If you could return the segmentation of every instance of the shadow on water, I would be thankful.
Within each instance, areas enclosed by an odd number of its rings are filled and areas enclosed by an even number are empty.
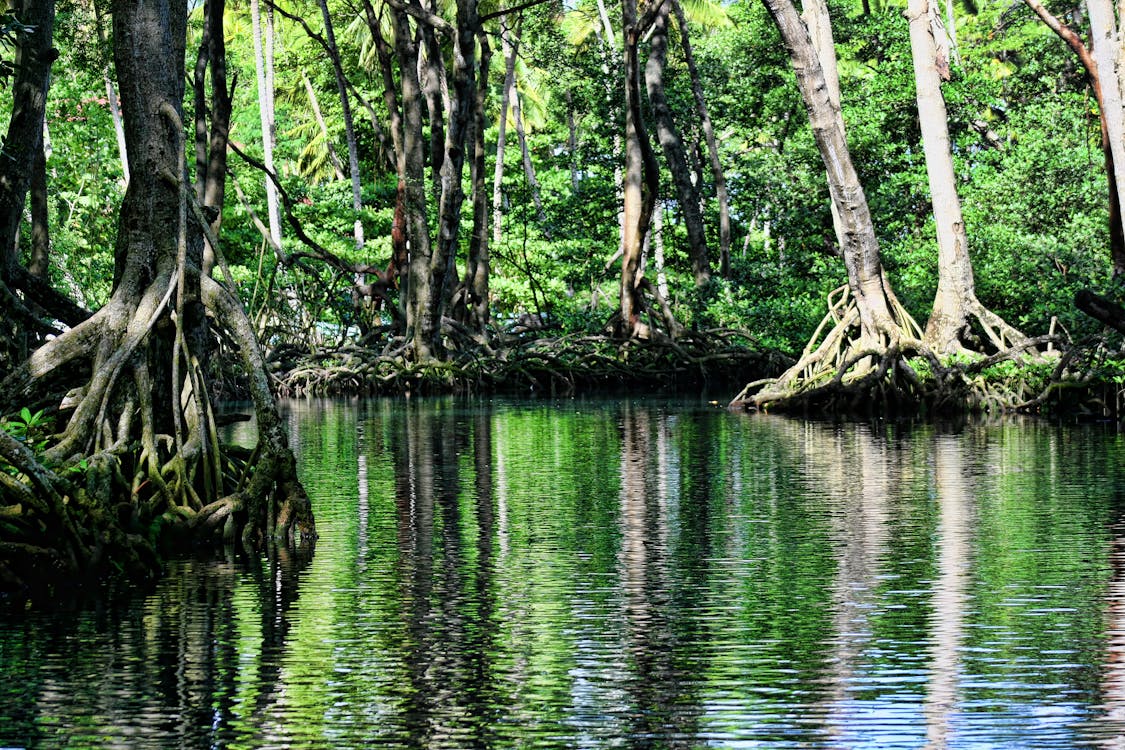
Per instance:
[[[72,612],[0,612],[0,746],[542,748],[859,747],[1115,747],[1125,724],[1125,509],[1120,473],[1125,445],[1118,434],[1024,422],[969,423],[950,427],[813,422],[745,415],[674,401],[465,402],[455,400],[292,402],[288,424],[322,532],[314,560],[180,560],[153,592],[103,600]]]

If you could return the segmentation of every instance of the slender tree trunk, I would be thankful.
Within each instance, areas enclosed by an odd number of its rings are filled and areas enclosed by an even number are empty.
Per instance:
[[[1125,196],[1125,109],[1123,105],[1123,86],[1125,80],[1119,67],[1122,47],[1122,37],[1111,0],[1085,0],[1090,23],[1092,54],[1097,70],[1101,94],[1100,104],[1104,115],[1106,129],[1111,150],[1117,197]]]
[[[624,220],[621,285],[620,284],[618,334],[626,338],[646,334],[638,318],[644,309],[642,291],[643,273],[642,260],[646,237],[650,227],[652,212],[659,186],[659,177],[654,165],[655,161],[642,118],[639,76],[637,12],[636,0],[622,0],[624,35],[625,113],[625,157],[623,210]]]
[[[885,283],[879,248],[866,198],[850,156],[839,106],[833,101],[820,59],[807,29],[790,0],[763,0],[785,43],[809,116],[814,136],[826,169],[830,195],[839,217],[843,243],[841,248],[848,275],[850,289],[856,300],[864,340],[880,341],[884,334],[897,330],[890,308],[891,293]]]
[[[668,24],[671,11],[671,0],[665,0],[656,15],[650,40],[650,50],[645,70],[646,86],[659,140],[676,189],[687,232],[689,258],[697,287],[705,285],[711,276],[703,218],[701,213],[699,192],[693,181],[683,143],[665,94],[663,76],[667,58],[668,38]]]
[[[473,120],[473,112],[477,94],[475,69],[476,65],[476,31],[479,26],[476,0],[457,0],[456,26],[453,48],[453,90],[448,107],[449,118],[446,133],[445,154],[441,174],[441,198],[438,217],[439,237],[437,249],[433,254],[431,272],[433,278],[430,301],[431,315],[435,324],[431,346],[434,352],[442,352],[440,324],[456,281],[456,266],[462,209],[464,201],[463,178],[467,135]]]
[[[432,341],[439,322],[432,319],[432,310],[428,304],[431,297],[431,270],[432,246],[427,214],[424,182],[425,146],[423,131],[422,92],[417,74],[418,53],[406,12],[395,9],[391,12],[395,35],[395,52],[399,62],[403,111],[404,214],[410,245],[410,258],[408,278],[406,314],[408,334],[415,361],[424,362],[433,359]]]
[[[15,7],[16,18],[33,29],[18,36],[14,64],[16,73],[12,85],[13,104],[6,137],[3,142],[3,157],[0,161],[0,283],[9,281],[9,269],[17,263],[19,229],[35,162],[42,154],[45,109],[51,65],[59,54],[52,44],[55,9],[55,0],[18,0]]]
[[[513,85],[510,95],[512,116],[515,123],[523,168],[536,212],[536,217],[540,230],[546,238],[551,239],[541,195],[541,188],[531,159],[518,86]]]
[[[935,41],[933,21],[936,11],[927,0],[912,0],[905,12],[910,24],[910,36],[916,87],[918,112],[938,242],[938,286],[933,308],[925,333],[926,341],[937,353],[946,354],[959,350],[961,336],[968,323],[967,303],[975,299],[973,271],[968,253],[968,241],[958,195],[947,123],[948,117],[941,89],[941,76],[939,72],[938,45]]]
[[[264,31],[261,17],[259,0],[251,0],[251,12],[256,76],[263,147],[263,162],[270,173],[275,172],[273,152],[276,140],[274,96],[272,83],[273,73],[273,31],[272,22],[268,22]],[[281,240],[280,208],[276,186],[270,178],[266,176],[265,183],[269,229],[269,233],[275,245],[280,246]]]
[[[344,180],[347,176],[330,134],[314,87],[306,72],[302,69],[301,74],[307,97],[316,122],[323,138],[328,156],[336,179]]]
[[[1104,167],[1108,183],[1109,209],[1108,213],[1112,272],[1114,276],[1125,274],[1125,225],[1123,221],[1116,177],[1116,171],[1112,145],[1110,141],[1101,81],[1096,64],[1090,52],[1076,32],[1048,11],[1039,0],[1025,0],[1042,21],[1062,39],[1076,54],[1086,72],[1098,104]]]
[[[982,305],[976,296],[966,233],[958,196],[947,122],[947,114],[941,90],[941,71],[948,71],[948,41],[937,37],[943,33],[937,8],[927,0],[911,0],[905,13],[909,22],[920,126],[930,188],[938,242],[938,286],[932,312],[923,339],[937,354],[951,354],[961,350],[972,319],[980,321],[992,345],[1001,351],[1011,344],[1025,340],[1024,336]]]
[[[356,214],[354,225],[354,237],[356,249],[362,251],[365,243],[363,225],[361,215],[363,208],[361,179],[357,143],[352,112],[346,82],[333,27],[326,0],[318,0],[324,25],[328,52],[332,63],[341,105],[348,151],[349,169],[352,189],[353,209]]]
[[[30,188],[31,232],[31,256],[27,271],[37,278],[46,279],[49,267],[50,238],[49,231],[48,187],[46,164],[46,148],[41,148],[37,154],[32,169]]]
[[[730,261],[731,227],[728,192],[724,173],[720,160],[713,126],[703,93],[703,88],[691,45],[687,20],[679,0],[670,0],[681,33],[681,42],[691,81],[692,91],[705,140],[719,208],[719,237],[720,275],[726,278],[730,276]]]
[[[406,209],[406,158],[404,142],[403,110],[398,99],[393,68],[392,51],[383,34],[380,15],[376,13],[370,0],[364,0],[364,11],[375,45],[383,82],[384,103],[387,108],[393,148],[395,168],[398,181],[391,233],[392,237],[392,263],[394,272],[399,284],[398,307],[399,314],[394,317],[394,330],[399,333],[399,325],[408,319],[409,255],[407,244]]]
[[[492,207],[493,213],[493,244],[499,245],[502,239],[503,223],[503,195],[502,191],[508,115],[510,103],[510,94],[514,87],[516,57],[520,40],[520,33],[522,25],[522,15],[518,21],[514,34],[507,24],[505,16],[500,16],[500,21],[502,52],[505,62],[505,74],[501,97],[493,183]]]
[[[483,334],[489,321],[489,291],[490,257],[488,220],[489,210],[486,179],[485,110],[487,103],[488,81],[492,55],[487,35],[482,32],[478,35],[480,47],[480,70],[473,110],[472,135],[473,156],[470,167],[470,178],[472,187],[473,227],[466,267],[466,274],[463,284],[466,296],[466,321],[479,333]]]
[[[218,237],[220,232],[225,195],[227,168],[227,148],[232,110],[231,92],[227,89],[227,76],[225,35],[223,23],[226,0],[207,0],[207,23],[211,31],[209,35],[209,60],[211,79],[211,117],[205,177],[201,204],[212,211],[214,215],[210,220],[212,236]],[[205,240],[202,272],[204,276],[209,276],[216,262],[215,251],[209,241]]]
[[[446,138],[445,129],[445,116],[447,109],[444,105],[446,99],[443,95],[445,73],[443,52],[440,43],[433,29],[424,24],[418,24],[423,43],[420,53],[420,62],[422,73],[421,81],[429,115],[430,133],[430,163],[435,195],[441,195],[441,173],[444,162]]]
[[[119,101],[111,70],[110,62],[106,51],[108,47],[98,1],[91,0],[94,16],[99,45],[99,57],[103,70],[102,72],[106,91],[107,100],[113,122],[124,183],[128,184],[129,179],[128,162],[123,124]]]

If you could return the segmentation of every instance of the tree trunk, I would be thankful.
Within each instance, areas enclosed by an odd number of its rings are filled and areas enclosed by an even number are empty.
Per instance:
[[[408,277],[406,314],[408,335],[415,361],[424,362],[433,359],[432,343],[440,322],[433,319],[429,301],[431,297],[431,271],[432,245],[427,213],[424,183],[425,145],[423,132],[422,93],[417,74],[418,54],[406,12],[394,8],[391,13],[395,36],[395,52],[399,62],[403,110],[403,137],[404,211],[410,246],[410,261]]]
[[[720,275],[727,279],[730,274],[730,258],[731,228],[728,191],[724,174],[719,157],[716,138],[704,96],[700,76],[695,61],[690,41],[688,24],[679,0],[670,0],[676,16],[681,35],[681,42],[691,81],[692,91],[705,140],[719,208],[719,233]]]
[[[540,185],[531,159],[518,87],[513,85],[510,95],[512,116],[516,127],[517,137],[520,148],[522,164],[525,176],[536,212],[536,219],[540,229],[546,238],[550,240],[550,233],[542,200]]]
[[[276,140],[274,95],[272,82],[273,76],[273,39],[274,35],[272,23],[268,21],[264,33],[260,10],[260,0],[250,0],[255,64],[259,110],[263,147],[263,163],[271,173],[275,172],[273,152]],[[277,190],[271,179],[267,175],[265,182],[269,228],[269,233],[275,245],[281,246],[281,230],[280,209]]]
[[[710,281],[711,273],[699,193],[693,181],[684,146],[665,95],[663,76],[666,63],[668,42],[668,23],[671,9],[669,0],[662,3],[653,23],[649,54],[645,70],[646,86],[659,140],[676,189],[687,232],[689,256],[697,288]]]
[[[50,245],[48,204],[49,198],[46,165],[46,148],[44,147],[37,153],[32,169],[30,189],[31,235],[31,257],[28,266],[29,273],[38,278],[46,280],[48,274]]]
[[[342,180],[347,177],[329,131],[314,87],[306,72],[302,69],[301,74],[307,97],[316,122],[323,138],[329,161],[333,168],[333,172],[337,180]]]
[[[441,321],[452,294],[452,288],[456,281],[456,266],[462,209],[464,201],[463,180],[467,134],[472,121],[477,92],[475,69],[476,59],[476,31],[479,26],[476,0],[457,0],[456,27],[453,48],[453,90],[448,107],[448,126],[446,130],[445,156],[441,172],[441,197],[438,216],[439,240],[431,262],[432,285],[430,302],[431,314],[435,324],[431,346],[436,353],[442,351],[441,332]]]
[[[968,252],[968,241],[958,195],[947,122],[947,113],[941,89],[941,69],[947,69],[948,60],[944,59],[945,40],[938,40],[937,9],[927,0],[911,0],[905,14],[909,21],[919,120],[927,170],[938,245],[938,287],[924,339],[934,352],[945,355],[962,350],[970,322],[970,316],[980,316],[984,311],[976,297],[972,265]],[[1003,342],[993,340],[998,348],[1004,348]]]
[[[3,157],[0,161],[0,281],[7,283],[10,277],[8,270],[18,262],[18,247],[19,229],[35,162],[42,154],[44,119],[51,64],[59,55],[52,45],[55,10],[55,0],[17,0],[14,10],[17,18],[32,29],[17,36],[14,66],[16,71],[12,87],[13,102],[7,134],[3,142]]]
[[[1123,77],[1119,66],[1122,43],[1122,36],[1114,14],[1114,7],[1110,0],[1086,0],[1087,12],[1090,20],[1092,55],[1096,66],[1100,83],[1101,99],[1100,104],[1104,115],[1108,138],[1111,149],[1117,197],[1125,196],[1125,109],[1123,105]]]
[[[891,293],[885,281],[879,253],[879,248],[866,198],[850,156],[839,106],[834,102],[818,55],[808,31],[790,0],[764,0],[766,7],[782,35],[806,106],[815,139],[827,173],[830,196],[840,221],[843,257],[848,274],[849,287],[856,300],[863,340],[878,341],[897,330],[890,308]]]
[[[48,397],[59,384],[85,383],[62,409],[73,409],[65,429],[39,457],[0,434],[0,455],[36,488],[31,496],[11,482],[0,488],[0,502],[12,510],[12,499],[43,498],[18,512],[31,514],[24,532],[0,529],[0,573],[21,566],[10,536],[31,547],[52,550],[63,574],[78,577],[124,568],[132,572],[156,572],[156,535],[173,526],[200,538],[257,541],[269,536],[312,538],[314,531],[308,499],[296,478],[295,467],[269,387],[265,361],[242,308],[233,294],[200,273],[205,225],[188,219],[192,196],[187,181],[182,109],[188,0],[115,0],[113,10],[116,67],[122,90],[122,111],[132,177],[121,207],[115,249],[116,281],[109,303],[98,313],[38,348],[26,364],[0,383],[0,409]],[[209,315],[239,350],[258,419],[259,445],[235,478],[223,472],[232,459],[219,444],[202,355],[210,337]],[[73,469],[79,481],[63,482],[47,465]]]
[[[960,340],[968,321],[966,303],[975,297],[973,273],[968,254],[966,233],[958,196],[947,123],[947,113],[940,85],[938,51],[932,24],[932,10],[928,0],[912,0],[905,12],[910,24],[910,36],[916,87],[917,105],[938,244],[938,286],[933,308],[925,333],[926,340],[935,351],[942,354],[952,353],[960,348]]]
[[[421,82],[429,116],[430,132],[430,158],[431,174],[435,188],[435,195],[441,195],[441,174],[444,163],[446,142],[445,125],[445,114],[447,110],[444,104],[447,97],[443,95],[445,76],[444,57],[440,42],[432,28],[420,22],[419,29],[424,45],[419,51],[422,74]]]
[[[328,53],[332,63],[342,109],[342,113],[348,150],[349,170],[352,190],[353,208],[356,214],[354,222],[354,238],[356,249],[361,252],[365,245],[363,224],[361,215],[363,208],[361,179],[358,155],[358,148],[350,102],[348,96],[347,85],[340,58],[333,27],[326,0],[318,0],[324,25]]]
[[[480,70],[473,107],[472,140],[473,156],[470,167],[470,179],[472,187],[473,225],[463,285],[465,294],[466,322],[478,333],[483,335],[489,322],[489,291],[490,257],[488,220],[489,210],[486,180],[485,110],[487,103],[488,81],[492,55],[487,36],[483,31],[478,34],[480,49]]]
[[[91,0],[95,19],[96,30],[99,44],[99,59],[103,68],[103,75],[107,98],[115,133],[124,182],[127,186],[129,179],[128,163],[123,123],[116,89],[113,79],[109,60],[105,50],[109,47],[106,39],[99,4],[96,0]]]
[[[499,245],[502,239],[503,221],[502,188],[508,116],[510,101],[510,94],[514,87],[516,57],[520,41],[520,32],[522,25],[522,15],[517,22],[514,34],[507,24],[505,16],[500,16],[501,47],[505,62],[505,75],[501,94],[501,98],[493,182],[492,208],[493,212],[493,244]]]
[[[226,0],[210,0],[206,3],[209,45],[209,61],[211,80],[210,128],[207,149],[206,166],[201,204],[213,214],[213,218],[209,217],[211,232],[217,237],[221,229],[227,173],[227,150],[232,110],[231,92],[227,86],[227,74],[224,20]],[[205,238],[202,274],[209,277],[216,262],[215,250]]]
[[[1052,30],[1074,51],[1086,72],[1098,104],[1104,167],[1108,183],[1109,205],[1108,219],[1109,223],[1111,265],[1114,277],[1125,273],[1125,228],[1121,211],[1121,197],[1118,192],[1113,146],[1110,140],[1106,114],[1106,105],[1103,98],[1102,85],[1096,64],[1090,52],[1077,34],[1048,11],[1039,0],[1024,0],[1051,30]]]
[[[644,309],[642,289],[643,275],[642,259],[646,236],[649,230],[654,203],[659,189],[658,175],[653,167],[655,161],[642,118],[639,81],[638,39],[639,35],[636,0],[622,0],[624,35],[625,117],[625,157],[623,209],[624,223],[621,284],[620,283],[618,335],[624,338],[648,335],[639,318]]]

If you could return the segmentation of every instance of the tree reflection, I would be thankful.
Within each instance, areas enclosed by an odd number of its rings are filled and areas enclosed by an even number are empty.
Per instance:
[[[953,435],[938,435],[934,441],[934,482],[939,508],[939,528],[936,542],[938,578],[934,586],[930,644],[930,673],[924,705],[927,729],[927,748],[944,748],[948,745],[955,708],[960,700],[959,678],[960,672],[960,652],[968,597],[969,561],[971,551],[972,501],[973,491],[964,464],[964,445]]]
[[[669,568],[670,502],[671,498],[667,425],[661,418],[653,425],[653,412],[625,404],[622,416],[620,515],[621,537],[619,567],[625,606],[627,649],[634,674],[628,685],[632,703],[626,710],[627,725],[621,733],[630,739],[631,746],[648,747],[656,736],[663,747],[696,747],[702,710],[698,682],[684,663],[687,657],[680,641],[681,621],[690,611],[675,607],[670,599],[673,583]]]
[[[279,552],[266,560],[226,558],[175,561],[152,594],[97,611],[92,630],[77,637],[71,632],[74,613],[46,613],[26,621],[20,640],[40,654],[39,680],[22,686],[25,700],[36,707],[23,726],[0,727],[0,741],[31,747],[52,744],[65,737],[72,747],[111,744],[154,747],[223,745],[247,723],[255,725],[254,735],[268,740],[286,737],[284,726],[271,727],[268,715],[280,698],[283,681],[278,674],[290,624],[290,613],[298,595],[296,578],[309,561],[308,555],[293,556]],[[247,674],[237,629],[246,614],[235,600],[235,592],[246,587],[252,581],[260,607],[257,669]],[[252,705],[239,705],[238,697],[246,684],[254,697]]]
[[[458,419],[449,405],[412,404],[401,422],[395,465],[396,501],[404,601],[408,603],[408,641],[404,657],[410,676],[409,704],[403,712],[412,745],[428,747],[490,747],[498,705],[493,678],[494,601],[491,553],[494,544],[490,424],[487,415],[472,420]],[[462,492],[460,454],[472,443],[475,480],[473,492]],[[474,561],[463,533],[467,523],[477,530]],[[463,495],[467,496],[468,512],[462,507]]]

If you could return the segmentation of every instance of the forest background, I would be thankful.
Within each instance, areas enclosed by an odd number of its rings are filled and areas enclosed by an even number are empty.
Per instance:
[[[223,21],[231,142],[249,161],[231,152],[222,211],[222,244],[231,273],[264,341],[321,354],[330,365],[342,342],[361,339],[380,348],[400,304],[392,257],[396,186],[394,127],[384,85],[389,49],[381,52],[371,29],[384,28],[384,45],[394,45],[390,12],[373,20],[359,2],[261,4],[228,0]],[[673,169],[661,168],[658,200],[644,254],[645,273],[687,330],[743,330],[751,347],[797,354],[823,315],[827,293],[845,283],[823,169],[784,46],[762,3],[675,2],[658,103],[647,88],[646,117],[655,142],[664,106],[679,137],[704,229],[709,274],[701,278]],[[449,267],[455,277],[468,277],[474,233],[489,233],[488,325],[500,329],[552,327],[565,332],[600,332],[618,308],[625,97],[620,9],[599,4],[543,2],[503,15],[481,3],[482,37],[492,45],[491,72],[483,87],[485,225],[475,224],[470,202],[458,211]],[[940,9],[951,43],[950,78],[943,87],[964,218],[980,302],[1029,335],[1046,333],[1054,320],[1075,337],[1099,327],[1075,309],[1074,294],[1084,287],[1105,288],[1111,275],[1106,186],[1096,102],[1078,58],[1024,3],[949,3]],[[938,285],[936,240],[918,119],[907,19],[896,4],[830,4],[848,142],[868,200],[888,276],[905,308],[924,321]],[[106,302],[113,278],[112,242],[126,179],[114,127],[114,76],[103,10],[88,2],[59,1],[55,38],[61,55],[52,69],[46,133],[50,276],[53,284],[89,310]],[[420,112],[425,139],[424,213],[436,245],[444,230],[440,164],[457,82],[451,30],[456,8],[425,6],[445,27],[417,23]],[[206,30],[202,3],[190,14],[188,50],[193,55]],[[287,199],[276,201],[254,162],[270,161]],[[1082,30],[1083,6],[1057,7],[1055,14]],[[33,222],[25,222],[20,246],[31,262]],[[271,113],[276,140],[264,154],[263,122]],[[684,42],[689,41],[699,88],[694,92]],[[652,35],[639,41],[643,61],[653,57]],[[707,127],[714,131],[716,171],[708,150]],[[187,108],[214,104],[189,93]],[[718,189],[730,206],[721,218]],[[288,210],[302,231],[279,215]]]

